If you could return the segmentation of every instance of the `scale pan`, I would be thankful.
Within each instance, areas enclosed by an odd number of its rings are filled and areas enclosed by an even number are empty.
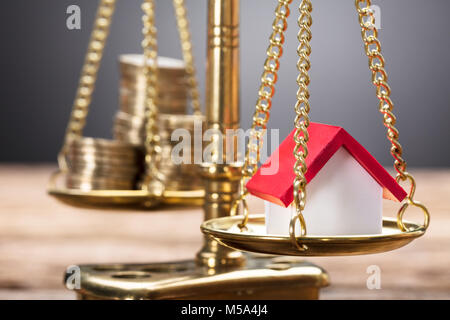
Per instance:
[[[88,191],[77,189],[60,188],[62,189],[49,189],[47,193],[64,203],[76,207],[97,209],[132,208],[152,208],[161,203],[161,200],[157,197],[152,196],[149,192],[141,190],[90,190]]]
[[[298,250],[292,243],[289,236],[268,235],[265,231],[265,219],[264,215],[250,215],[248,224],[247,225],[248,231],[240,231],[238,224],[242,222],[243,216],[238,216],[226,217],[209,220],[203,223],[201,227],[202,232],[212,237],[223,245],[238,250],[258,253],[291,256],[340,256],[357,255],[381,253],[397,249],[404,246],[425,233],[425,229],[419,225],[409,222],[405,222],[405,226],[411,231],[402,232],[398,229],[396,219],[386,218],[383,219],[383,229],[382,234],[376,235],[327,236],[311,236],[299,237],[299,243],[307,245],[307,250],[303,251]]]
[[[203,204],[204,200],[204,190],[182,191],[165,191],[162,197],[158,197],[153,195],[147,191],[141,190],[92,190],[86,191],[78,189],[72,189],[62,188],[60,189],[49,189],[47,193],[64,203],[76,207],[96,209],[150,209],[162,204],[169,205],[187,205],[198,206]]]
[[[85,190],[65,187],[63,182],[60,178],[65,175],[59,171],[51,176],[48,190],[48,194],[54,197],[65,204],[76,207],[94,209],[151,209],[161,205],[169,205],[198,206],[204,204],[205,189],[191,190],[165,190],[162,195],[155,195],[154,193],[144,190]]]

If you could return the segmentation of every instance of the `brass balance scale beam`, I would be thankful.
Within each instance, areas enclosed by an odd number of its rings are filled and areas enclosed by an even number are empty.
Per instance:
[[[328,285],[328,275],[319,267],[296,258],[280,257],[273,257],[265,255],[249,255],[225,247],[206,235],[203,247],[197,255],[196,260],[151,264],[127,265],[89,265],[81,266],[81,287],[77,292],[79,298],[86,299],[318,299],[320,288]],[[207,129],[217,129],[217,138],[224,139],[226,129],[239,129],[239,0],[208,0],[208,42],[206,94],[206,115]],[[242,164],[237,162],[232,164],[221,161],[212,161],[201,164],[206,193],[204,207],[205,220],[229,216],[233,199],[238,190]],[[227,145],[225,141],[215,144],[214,154],[221,156],[225,154],[220,148]]]

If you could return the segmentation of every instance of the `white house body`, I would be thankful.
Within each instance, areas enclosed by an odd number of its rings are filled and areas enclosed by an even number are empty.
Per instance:
[[[306,224],[307,235],[317,236],[362,235],[382,233],[382,202],[384,198],[395,201],[403,201],[407,195],[405,191],[381,164],[360,144],[344,129],[340,127],[311,122],[308,128],[309,139],[308,144],[308,156],[306,160],[307,169],[305,176],[307,181],[306,192],[306,206],[303,212]],[[266,201],[266,230],[268,234],[279,235],[289,235],[290,218],[295,214],[293,187],[295,176],[293,168],[296,162],[294,151],[296,147],[295,138],[296,130],[294,129],[267,161],[263,164],[246,184],[247,190],[252,194]],[[266,168],[277,167],[275,171],[268,174]],[[297,235],[301,235],[298,224]]]
[[[342,235],[379,234],[382,230],[382,210],[383,188],[355,159],[344,147],[340,147],[336,152],[317,174],[312,181],[308,183],[306,191],[307,198],[305,209],[303,213],[306,222],[308,235]],[[265,200],[266,233],[276,235],[288,235],[291,216],[296,212],[294,202],[287,208]],[[297,224],[297,235],[300,228]]]

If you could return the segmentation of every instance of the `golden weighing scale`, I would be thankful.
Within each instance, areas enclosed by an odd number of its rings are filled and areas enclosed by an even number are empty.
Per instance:
[[[397,174],[397,182],[409,182],[409,194],[400,207],[396,219],[383,219],[383,234],[350,236],[309,236],[302,212],[307,202],[305,180],[309,117],[309,81],[312,0],[301,0],[298,9],[298,84],[295,125],[296,131],[294,198],[297,213],[291,219],[289,236],[266,235],[263,215],[250,214],[246,200],[247,192],[245,184],[257,170],[262,137],[268,120],[278,72],[292,0],[278,0],[256,105],[250,137],[244,163],[227,163],[222,159],[225,134],[225,129],[239,129],[239,0],[208,0],[208,43],[206,93],[206,128],[217,129],[216,159],[199,165],[204,182],[204,190],[191,193],[167,193],[155,167],[158,157],[157,116],[157,54],[156,29],[154,23],[154,0],[144,0],[143,7],[144,39],[143,43],[147,83],[146,118],[146,173],[138,190],[93,190],[85,191],[58,186],[56,179],[66,171],[64,160],[59,159],[60,172],[52,177],[49,193],[65,203],[77,206],[101,208],[152,208],[157,205],[203,203],[205,219],[201,229],[205,235],[204,245],[194,260],[164,263],[87,265],[81,266],[81,286],[77,293],[80,299],[317,299],[321,288],[330,284],[326,272],[319,267],[302,260],[295,256],[331,256],[381,253],[402,247],[424,234],[429,224],[430,217],[426,207],[414,199],[415,180],[407,171],[398,137],[388,83],[370,0],[355,0],[356,15],[359,19],[363,41],[385,125]],[[71,120],[65,140],[82,139],[82,131],[115,6],[115,0],[101,0]],[[184,0],[173,0],[182,42],[183,54],[191,84],[195,89],[195,75]],[[412,206],[421,209],[425,217],[423,225],[402,220],[406,209]],[[198,93],[193,89],[192,100],[197,101]],[[300,225],[301,234],[296,234],[296,224]],[[195,112],[200,110],[197,102]]]

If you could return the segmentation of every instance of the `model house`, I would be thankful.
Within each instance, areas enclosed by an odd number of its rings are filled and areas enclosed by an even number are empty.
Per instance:
[[[310,123],[308,130],[309,135],[306,179],[308,183],[306,206],[303,214],[306,221],[308,235],[341,235],[378,234],[382,232],[382,198],[401,202],[406,196],[406,192],[369,152],[341,127],[327,125],[316,123]],[[295,176],[293,169],[295,161],[293,153],[295,145],[293,138],[294,130],[281,144],[265,164],[261,166],[257,172],[247,184],[247,188],[250,193],[265,200],[266,228],[267,234],[288,235],[290,219],[295,210],[293,199],[293,183]]]

